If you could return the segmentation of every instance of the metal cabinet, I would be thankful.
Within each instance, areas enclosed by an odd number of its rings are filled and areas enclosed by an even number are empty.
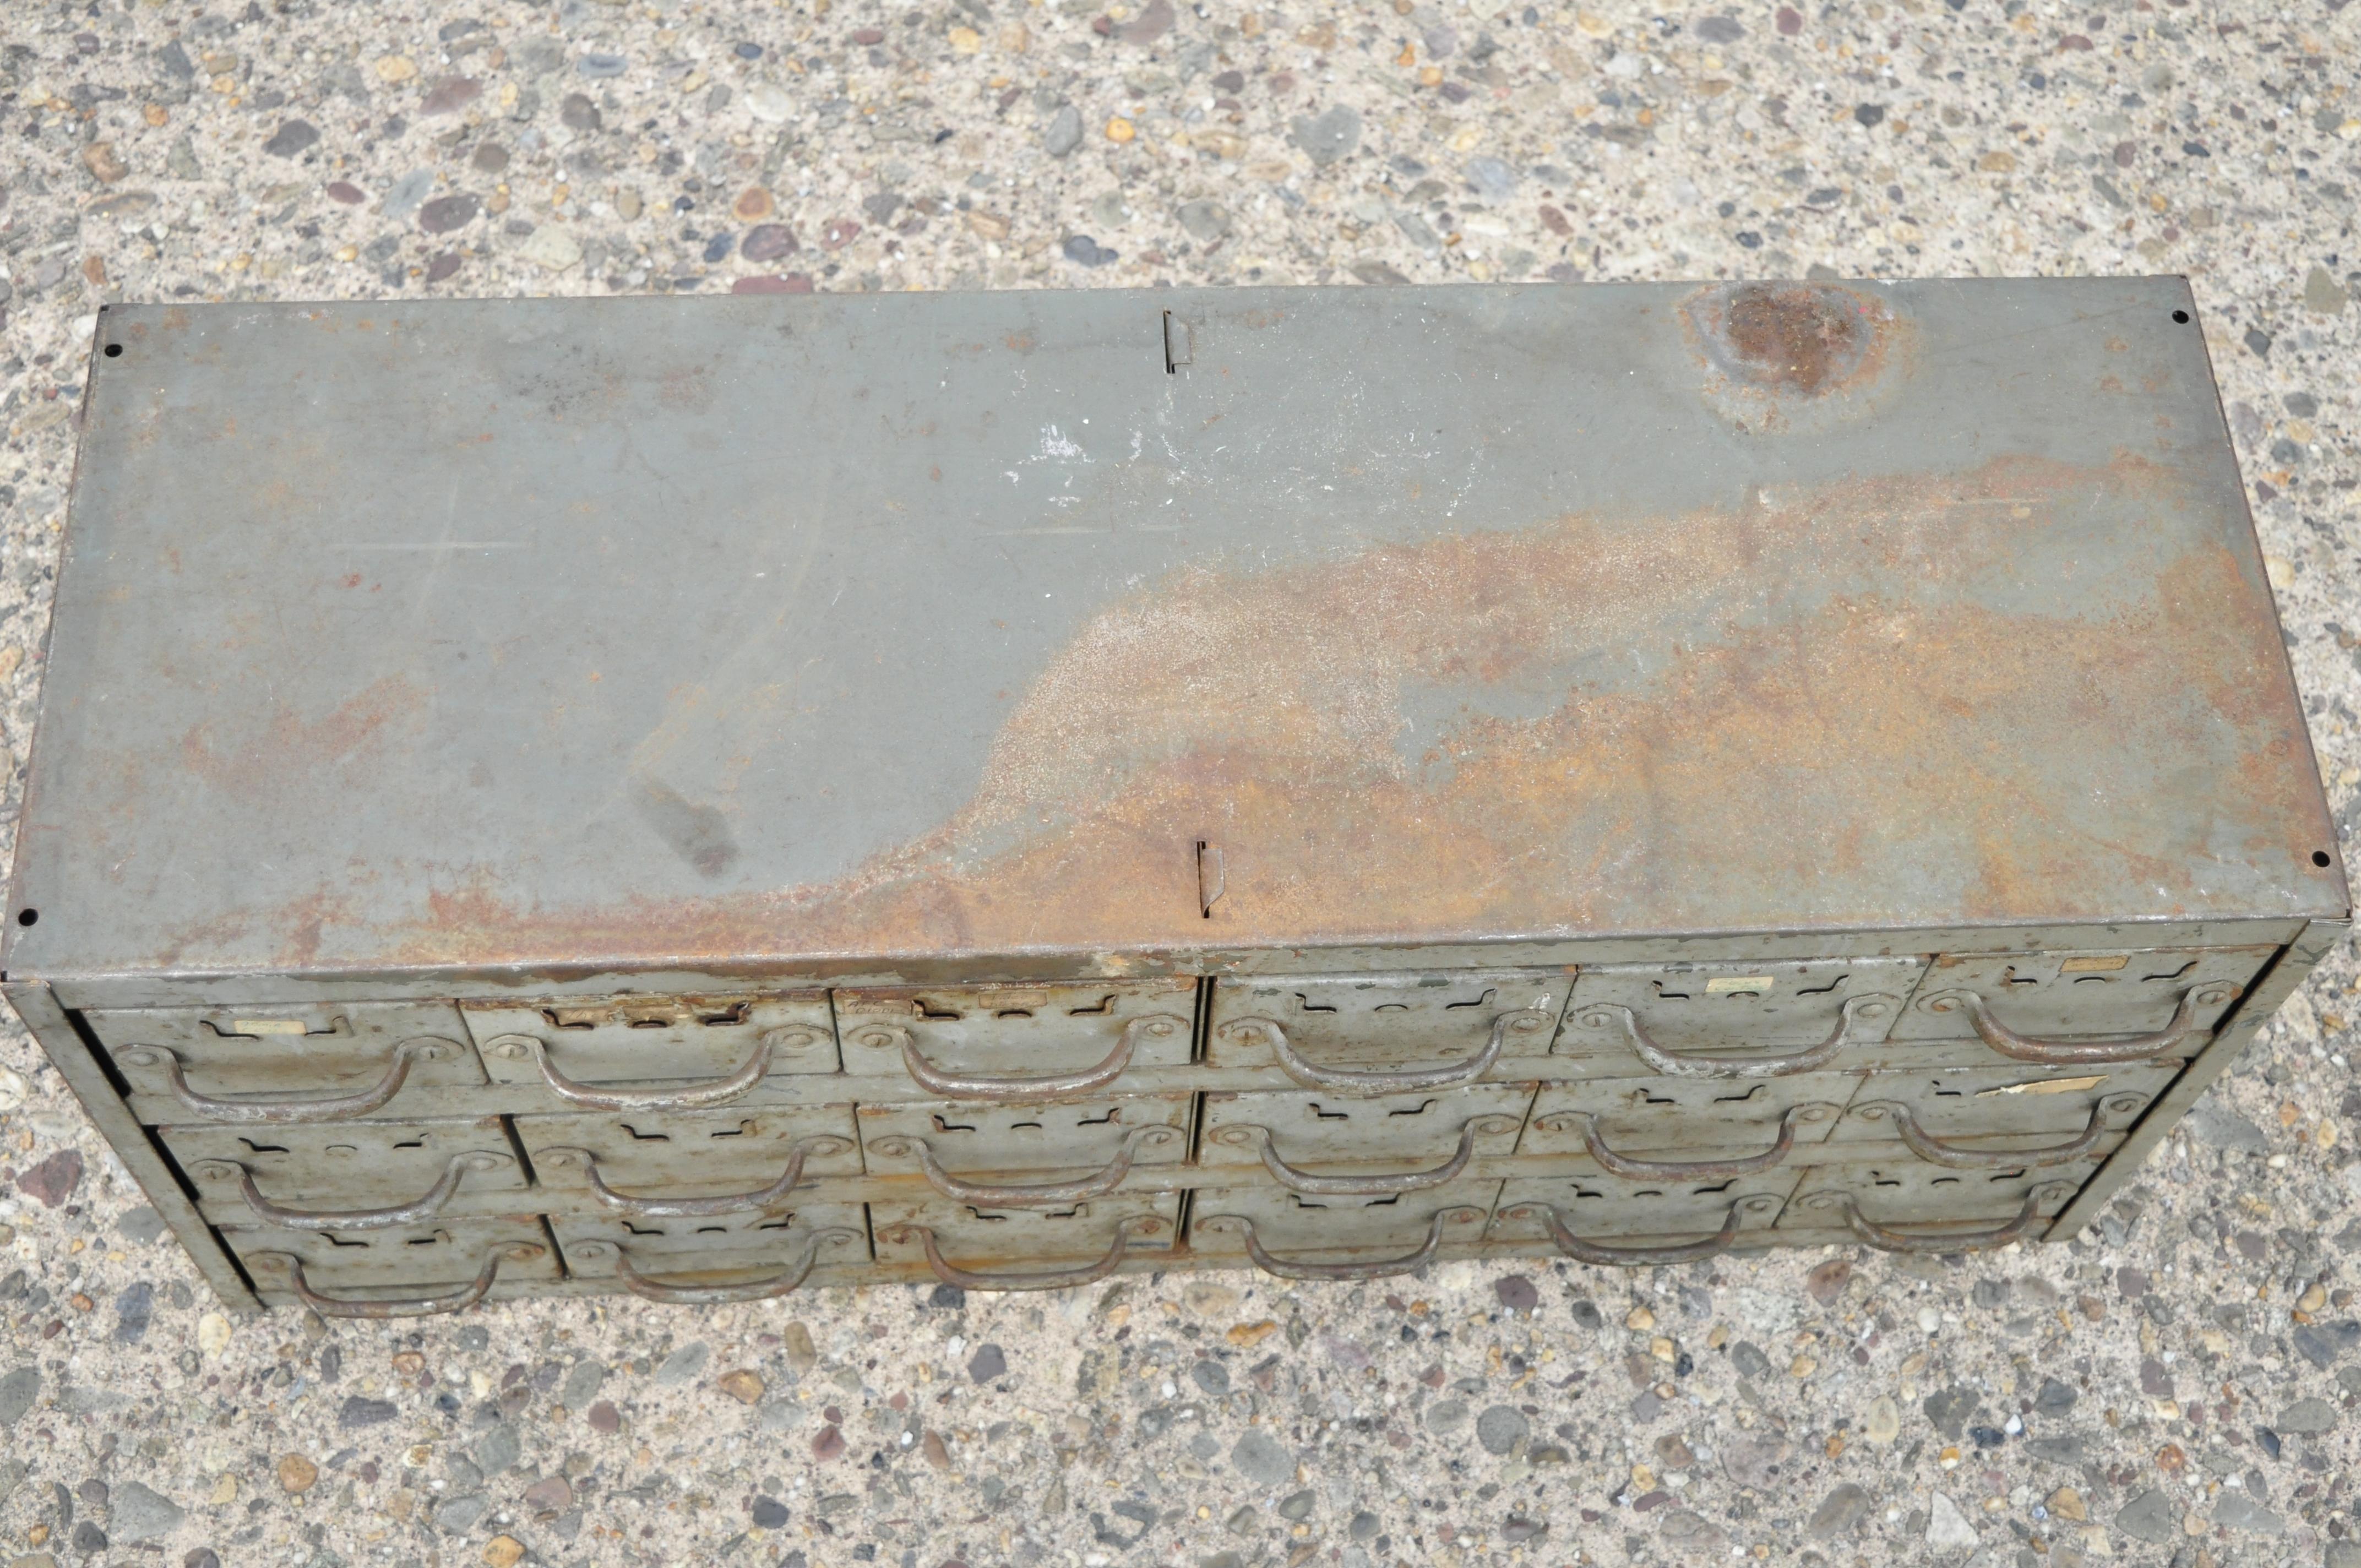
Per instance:
[[[686,1307],[834,1284],[1054,1290],[1129,1271],[1253,1266],[1301,1280],[1367,1278],[1450,1257],[1664,1266],[1773,1245],[1951,1251],[2070,1236],[2089,1223],[2347,929],[2350,893],[2188,283],[2151,278],[1132,291],[453,302],[395,321],[368,304],[109,305],[101,310],[0,946],[0,986],[225,1303],[367,1316],[452,1310],[514,1292],[608,1293]],[[414,477],[431,471],[480,522],[421,530]],[[629,449],[637,477],[581,455]]]

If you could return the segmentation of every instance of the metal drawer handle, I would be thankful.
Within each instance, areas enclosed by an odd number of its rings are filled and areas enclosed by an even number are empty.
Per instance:
[[[1461,1126],[1455,1153],[1442,1165],[1422,1171],[1366,1176],[1319,1176],[1286,1163],[1277,1152],[1271,1130],[1258,1124],[1235,1124],[1215,1129],[1211,1135],[1214,1141],[1233,1146],[1257,1146],[1263,1167],[1281,1184],[1297,1192],[1317,1196],[1374,1196],[1422,1190],[1444,1184],[1458,1177],[1470,1160],[1477,1135],[1515,1134],[1520,1124],[1518,1118],[1492,1114],[1474,1116]]]
[[[2077,1189],[2073,1183],[2044,1183],[2027,1191],[2018,1213],[2006,1223],[1992,1230],[1934,1235],[1900,1232],[1867,1220],[1850,1193],[1832,1191],[1815,1192],[1801,1201],[1806,1208],[1839,1211],[1854,1235],[1865,1245],[1890,1252],[1936,1255],[1995,1248],[2018,1241],[2043,1223],[2038,1210],[2046,1197],[2069,1198]]]
[[[618,1245],[601,1239],[573,1245],[572,1253],[587,1260],[611,1254],[617,1276],[628,1290],[644,1299],[669,1304],[699,1305],[752,1301],[786,1295],[802,1286],[814,1266],[820,1246],[830,1242],[864,1240],[861,1233],[841,1227],[827,1227],[813,1231],[800,1256],[781,1272],[759,1279],[727,1285],[697,1286],[671,1283],[642,1274]]]
[[[399,1206],[373,1210],[334,1212],[291,1209],[276,1204],[260,1192],[250,1169],[237,1161],[209,1159],[193,1164],[191,1173],[200,1181],[236,1181],[242,1200],[255,1215],[273,1227],[307,1232],[343,1231],[378,1229],[423,1222],[434,1217],[456,1196],[467,1171],[488,1172],[513,1163],[509,1157],[487,1151],[468,1151],[451,1157],[441,1178],[422,1197]]]
[[[1894,996],[1866,993],[1845,1001],[1836,1027],[1825,1040],[1800,1052],[1781,1056],[1734,1059],[1675,1053],[1657,1045],[1647,1036],[1631,1009],[1620,1003],[1599,1003],[1582,1007],[1577,1016],[1584,1028],[1601,1029],[1620,1022],[1631,1048],[1655,1071],[1671,1076],[1708,1079],[1778,1077],[1814,1070],[1829,1063],[1849,1043],[1855,1018],[1877,1019],[1900,1004]]]
[[[873,1023],[854,1030],[850,1037],[854,1044],[877,1049],[899,1046],[907,1075],[928,1091],[947,1098],[1022,1103],[1084,1096],[1109,1086],[1126,1071],[1142,1035],[1166,1039],[1191,1027],[1187,1020],[1170,1014],[1152,1014],[1126,1022],[1116,1046],[1098,1064],[1076,1073],[1039,1077],[1005,1077],[954,1073],[935,1067],[925,1058],[909,1031],[895,1025]]]
[[[1864,1121],[1892,1120],[1894,1130],[1917,1158],[1951,1168],[1977,1168],[2039,1167],[2070,1163],[2089,1155],[2105,1133],[2108,1114],[2129,1115],[2147,1102],[2137,1094],[2120,1094],[2105,1098],[2092,1110],[2086,1128],[2068,1142],[2032,1149],[1992,1150],[1965,1147],[1936,1138],[1924,1130],[1906,1103],[1891,1101],[1872,1102],[1854,1108]]]
[[[1218,1032],[1225,1037],[1236,1039],[1258,1033],[1272,1051],[1280,1068],[1291,1078],[1308,1087],[1357,1094],[1381,1094],[1454,1087],[1480,1080],[1499,1060],[1508,1035],[1530,1036],[1551,1027],[1553,1014],[1539,1010],[1522,1009],[1503,1013],[1495,1019],[1487,1045],[1474,1058],[1450,1067],[1413,1070],[1358,1070],[1319,1067],[1298,1053],[1279,1022],[1262,1016],[1241,1017],[1222,1025]]]
[[[1249,1257],[1257,1269],[1279,1277],[1302,1280],[1366,1280],[1412,1272],[1432,1262],[1441,1245],[1445,1224],[1479,1223],[1487,1216],[1483,1208],[1451,1206],[1437,1211],[1431,1218],[1424,1242],[1411,1253],[1392,1259],[1321,1263],[1287,1260],[1273,1255],[1261,1245],[1249,1216],[1219,1213],[1197,1221],[1194,1229],[1201,1231],[1238,1231]]]
[[[2183,994],[2171,1021],[2163,1030],[2126,1040],[2094,1042],[2041,1040],[2019,1035],[1994,1018],[1977,992],[1959,990],[1933,993],[1918,1003],[1923,1011],[1941,1014],[1965,1007],[1976,1034],[1992,1049],[2014,1059],[2046,1065],[2076,1065],[2118,1063],[2173,1054],[2191,1038],[2204,1033],[2194,1021],[2199,1009],[2227,1002],[2239,994],[2241,987],[2232,983],[2215,982],[2191,988]]]
[[[276,1263],[288,1272],[291,1289],[301,1301],[324,1317],[379,1320],[438,1315],[462,1310],[480,1301],[493,1286],[502,1260],[522,1264],[543,1257],[546,1249],[536,1244],[516,1243],[494,1248],[471,1283],[458,1291],[434,1296],[369,1299],[341,1299],[320,1294],[309,1287],[301,1260],[292,1255],[274,1252],[254,1255],[252,1264]]]
[[[1170,1144],[1180,1137],[1180,1129],[1163,1124],[1136,1127],[1127,1133],[1117,1154],[1103,1168],[1088,1177],[1060,1183],[995,1185],[967,1181],[943,1169],[925,1138],[896,1135],[877,1139],[869,1146],[873,1153],[892,1157],[915,1157],[932,1189],[959,1201],[994,1205],[1019,1206],[1076,1201],[1105,1195],[1116,1190],[1129,1175],[1137,1150],[1148,1144]]]
[[[664,1219],[715,1217],[769,1209],[784,1201],[802,1179],[806,1160],[810,1155],[829,1156],[848,1153],[855,1146],[851,1140],[833,1135],[818,1135],[795,1140],[789,1146],[786,1163],[777,1179],[758,1190],[719,1197],[664,1199],[636,1197],[615,1190],[601,1178],[595,1151],[577,1146],[554,1146],[535,1152],[536,1162],[559,1168],[578,1165],[591,1197],[609,1211],[632,1217]]]
[[[622,1090],[590,1086],[566,1076],[550,1062],[544,1043],[536,1036],[514,1034],[497,1036],[484,1046],[489,1054],[512,1060],[530,1056],[551,1091],[572,1105],[600,1111],[677,1111],[716,1107],[739,1100],[757,1088],[768,1072],[775,1050],[801,1048],[820,1042],[820,1033],[803,1025],[764,1030],[749,1061],[726,1077],[684,1089]]]
[[[879,1240],[899,1245],[915,1238],[922,1244],[927,1263],[938,1277],[961,1288],[983,1291],[1028,1291],[1064,1288],[1092,1284],[1113,1274],[1126,1257],[1131,1231],[1136,1227],[1145,1234],[1162,1228],[1163,1222],[1150,1215],[1126,1220],[1117,1226],[1111,1248],[1096,1262],[1069,1269],[1021,1275],[1008,1275],[974,1272],[953,1266],[942,1256],[931,1228],[922,1223],[910,1223],[890,1226],[879,1233]]]
[[[464,1048],[456,1042],[434,1036],[415,1036],[398,1043],[384,1076],[371,1088],[349,1094],[297,1100],[268,1101],[214,1098],[196,1093],[187,1086],[177,1054],[168,1047],[141,1045],[117,1051],[116,1059],[126,1067],[162,1071],[168,1094],[185,1110],[212,1121],[250,1124],[280,1124],[364,1116],[384,1106],[401,1091],[414,1063],[456,1059]]]
[[[1585,1240],[1573,1234],[1563,1211],[1550,1204],[1520,1205],[1502,1211],[1502,1218],[1520,1220],[1541,1214],[1556,1246],[1567,1255],[1587,1264],[1603,1266],[1629,1266],[1675,1265],[1711,1258],[1727,1251],[1740,1237],[1744,1215],[1773,1212],[1783,1204],[1780,1197],[1756,1193],[1735,1201],[1731,1205],[1718,1234],[1698,1242],[1659,1246],[1610,1246]]]
[[[1576,1111],[1555,1113],[1538,1119],[1534,1125],[1544,1131],[1579,1130],[1591,1158],[1604,1169],[1618,1176],[1653,1180],[1746,1177],[1779,1167],[1793,1149],[1796,1123],[1828,1121],[1839,1113],[1834,1105],[1812,1103],[1789,1106],[1781,1115],[1776,1139],[1769,1149],[1759,1155],[1718,1160],[1661,1161],[1642,1159],[1618,1154],[1606,1144],[1592,1113]]]

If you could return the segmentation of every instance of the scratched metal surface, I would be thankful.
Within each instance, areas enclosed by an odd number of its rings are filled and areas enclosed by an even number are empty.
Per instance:
[[[1177,952],[1609,935],[2342,915],[2343,880],[2276,623],[2185,285],[2165,280],[1246,291],[114,308],[93,379],[23,831],[6,965],[15,978],[459,970],[529,980],[632,964],[915,973],[946,954],[1086,954],[1111,971]]]

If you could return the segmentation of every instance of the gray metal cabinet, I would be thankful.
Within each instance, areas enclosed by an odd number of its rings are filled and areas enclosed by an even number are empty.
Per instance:
[[[2350,896],[2187,285],[2147,279],[500,301],[103,308],[0,952],[1,987],[226,1303],[393,1317],[529,1292],[626,1293],[680,1306],[885,1281],[1049,1290],[1149,1268],[1257,1266],[1292,1278],[1372,1278],[1456,1256],[1666,1264],[1779,1245],[1949,1251],[2068,1236],[2085,1225],[2347,928]]]

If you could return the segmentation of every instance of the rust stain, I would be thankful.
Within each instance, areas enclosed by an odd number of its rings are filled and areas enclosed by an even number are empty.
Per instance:
[[[1670,518],[1567,516],[1525,530],[1442,538],[1243,576],[1193,569],[1103,610],[1043,672],[1002,729],[972,802],[939,828],[825,884],[571,910],[516,905],[500,869],[458,867],[417,921],[363,937],[373,960],[457,966],[750,959],[1156,949],[1676,929],[1823,927],[2209,913],[2209,867],[2241,859],[2292,883],[2327,828],[2306,776],[2267,600],[2240,560],[2216,543],[2157,557],[2136,520],[2197,506],[2176,472],[2128,455],[2099,468],[2003,459],[1964,475],[1861,479]],[[2043,604],[2039,562],[2075,571],[2092,551],[2114,564],[2103,611],[2084,585]],[[1201,838],[1224,847],[1225,897],[1204,917],[1194,851]],[[297,946],[323,917],[308,906],[254,917]],[[367,736],[402,709],[391,696],[324,728]],[[2158,821],[2206,821],[2201,836],[2160,842]]]
[[[181,736],[181,754],[192,773],[225,788],[249,789],[256,785],[258,770],[314,770],[352,762],[380,741],[386,730],[400,723],[422,718],[429,707],[425,695],[404,675],[390,675],[378,681],[316,719],[281,710],[257,734],[226,738],[217,736],[210,725],[195,725]]]
[[[1682,308],[1686,335],[1709,374],[1703,389],[1708,400],[1739,423],[1779,429],[1800,410],[1826,401],[1853,404],[1889,378],[1913,340],[1912,326],[1879,296],[1844,285],[1813,282],[1750,282],[1708,287],[1690,296]]]

